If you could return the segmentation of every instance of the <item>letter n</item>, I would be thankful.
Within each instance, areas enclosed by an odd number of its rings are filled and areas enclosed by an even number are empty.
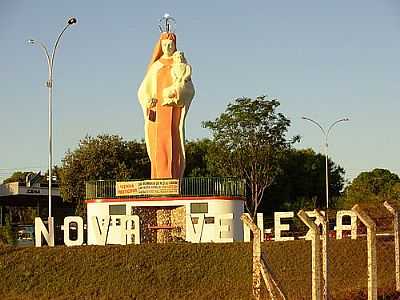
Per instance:
[[[36,247],[41,247],[42,245],[42,234],[49,247],[54,247],[54,218],[49,216],[48,221],[48,231],[46,228],[41,218],[36,216],[35,221],[35,243]]]

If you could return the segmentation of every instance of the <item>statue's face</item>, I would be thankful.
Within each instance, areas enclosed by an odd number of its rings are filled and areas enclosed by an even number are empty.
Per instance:
[[[174,41],[167,39],[163,40],[161,40],[161,44],[162,50],[165,56],[169,57],[172,56],[172,55],[176,49],[175,50],[175,45]]]

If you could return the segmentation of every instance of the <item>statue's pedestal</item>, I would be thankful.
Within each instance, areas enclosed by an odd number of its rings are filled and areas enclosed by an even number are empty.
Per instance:
[[[156,242],[160,243],[184,241],[191,242],[227,242],[243,240],[243,225],[240,218],[244,208],[244,198],[239,196],[175,196],[173,197],[119,198],[101,198],[87,199],[88,244],[97,244],[95,230],[99,230],[104,222],[109,222],[107,240],[106,244],[121,244],[121,219],[123,216],[138,215],[140,222],[140,237],[141,243],[147,243]],[[93,222],[93,217],[97,218],[97,222]]]

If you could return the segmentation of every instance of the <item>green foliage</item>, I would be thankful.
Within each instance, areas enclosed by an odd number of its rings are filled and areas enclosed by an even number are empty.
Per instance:
[[[9,244],[10,245],[14,245],[16,242],[16,238],[15,234],[12,229],[12,227],[10,223],[10,217],[7,215],[6,214],[5,220],[5,224],[4,226],[0,226],[0,244],[3,243]]]
[[[185,173],[184,177],[200,177],[215,176],[210,169],[210,164],[208,155],[212,142],[208,139],[200,139],[186,142],[185,146],[186,164]]]
[[[26,179],[27,175],[32,174],[36,174],[36,172],[30,171],[26,171],[24,172],[20,171],[16,171],[8,178],[3,181],[4,185],[6,183],[18,182],[24,184],[26,183]],[[47,181],[47,177],[48,171],[47,171],[44,176],[40,176],[40,178],[39,182],[43,184],[45,184],[49,181]],[[58,168],[59,167],[55,166],[53,168],[53,174],[51,175],[58,177],[57,175],[58,173]]]
[[[298,138],[288,141],[286,135],[290,122],[283,114],[276,111],[280,103],[276,100],[270,100],[265,96],[261,96],[254,99],[242,98],[235,99],[233,103],[229,104],[225,112],[220,115],[216,120],[203,122],[203,126],[211,130],[213,138],[209,154],[212,171],[222,176],[233,176],[245,178],[251,195],[246,202],[246,207],[254,218],[264,193],[265,189],[272,185],[276,178],[282,171],[280,162],[292,145]]]
[[[34,220],[38,215],[37,207],[27,207],[9,206],[8,209],[10,215],[12,220],[13,220],[13,223],[24,224],[34,224]]]
[[[63,160],[59,173],[61,194],[64,200],[77,204],[77,213],[81,214],[83,207],[82,199],[84,199],[85,187],[85,181],[94,180],[99,180],[116,179],[120,180],[144,178],[149,176],[150,164],[147,154],[146,147],[144,142],[130,141],[123,141],[122,138],[116,135],[104,135],[100,135],[95,138],[88,136],[81,140],[78,148],[73,151],[68,151]]]
[[[266,193],[266,198],[270,199],[268,206],[264,208],[269,211],[280,210],[293,210],[321,208],[325,208],[326,198],[325,171],[325,156],[321,154],[317,154],[311,149],[305,149],[299,150],[291,149],[287,154],[282,163],[283,172],[278,177],[276,181]],[[333,207],[337,198],[341,195],[344,183],[344,169],[328,158],[329,183],[330,207]]]
[[[395,201],[400,204],[400,179],[398,175],[393,173],[386,169],[378,169],[378,168],[368,172],[363,172],[358,175],[345,190],[343,197],[341,200],[341,206],[345,208],[349,208],[358,203],[362,203],[377,204],[386,201]]]
[[[26,177],[29,173],[33,173],[32,172],[28,172],[16,171],[8,178],[4,180],[3,181],[4,185],[5,183],[9,183],[16,182],[25,183],[26,179]]]
[[[293,210],[321,208],[325,207],[325,156],[315,152],[311,149],[289,149],[284,156],[280,157],[279,164],[282,171],[276,178],[274,182],[266,191],[264,195],[264,199],[269,201],[262,201],[260,209],[264,212],[270,212],[278,210]],[[207,139],[197,140],[186,142],[186,154],[187,164],[185,172],[185,177],[208,176],[223,176],[223,173],[217,168],[218,162],[214,162],[215,156],[213,141]],[[328,159],[329,177],[329,184],[330,206],[334,207],[337,199],[340,197],[344,184],[344,169],[340,166],[336,164],[330,159]]]

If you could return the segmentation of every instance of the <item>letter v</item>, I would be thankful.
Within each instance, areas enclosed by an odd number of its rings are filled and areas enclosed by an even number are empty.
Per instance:
[[[95,238],[97,246],[98,245],[106,245],[109,230],[109,226],[111,218],[111,216],[108,217],[104,219],[106,221],[104,222],[99,222],[99,220],[97,216],[93,216],[91,219],[92,223],[92,228],[94,228]]]

